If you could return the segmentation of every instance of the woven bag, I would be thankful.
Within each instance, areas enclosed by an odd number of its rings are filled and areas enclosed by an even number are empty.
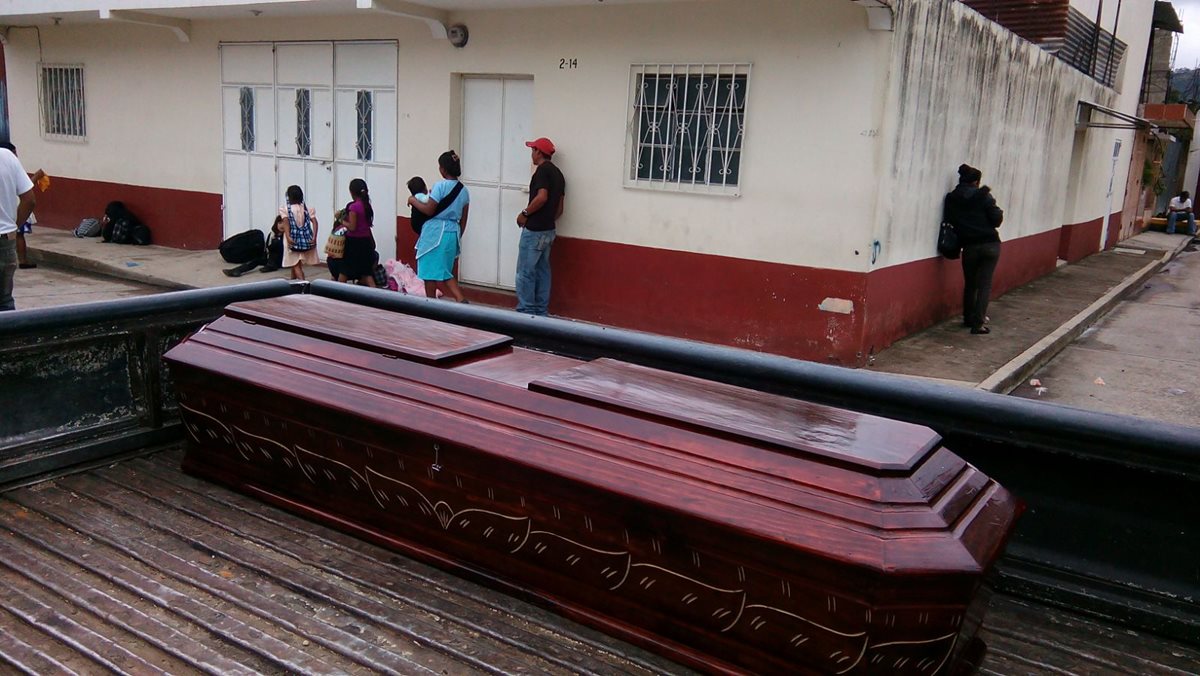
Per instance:
[[[330,234],[324,248],[324,252],[327,258],[331,258],[338,259],[343,258],[345,246],[345,235]]]

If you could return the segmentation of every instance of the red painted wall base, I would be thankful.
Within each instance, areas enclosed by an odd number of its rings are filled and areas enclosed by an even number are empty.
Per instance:
[[[894,341],[959,312],[962,283],[960,263],[936,257],[864,273],[780,264],[559,236],[554,247],[551,312],[560,316],[835,364],[858,366]],[[39,195],[38,216],[47,225],[72,228],[83,217],[99,217],[108,201],[120,199],[151,226],[156,244],[189,249],[213,249],[222,241],[221,195],[54,177],[51,190]],[[1077,260],[1097,250],[1100,219],[1005,243],[993,287],[993,296],[1053,271],[1058,257],[1065,253],[1068,260]],[[413,249],[416,238],[405,215],[397,218],[396,243],[399,260],[414,266]],[[471,288],[474,300],[507,308],[516,305],[512,293]],[[1114,244],[1120,230],[1118,212],[1109,227]]]
[[[961,261],[935,257],[873,271],[868,275],[867,318],[860,351],[870,354],[877,353],[897,340],[960,312],[961,308],[963,281]],[[1058,230],[1003,242],[1000,260],[993,279],[992,298],[1053,271],[1057,262]]]
[[[552,314],[638,330],[752,349],[821,362],[857,367],[893,342],[961,311],[962,272],[960,262],[936,257],[864,273],[785,265],[559,236],[553,250]],[[1055,270],[1061,237],[1058,230],[1006,242],[992,287],[994,297]],[[473,288],[467,292],[475,301],[505,307],[516,305],[512,293]],[[397,250],[410,265],[415,238],[405,217],[398,222]],[[828,302],[825,307],[850,309],[846,315],[820,307],[827,298],[850,302]]]
[[[1069,262],[1076,262],[1100,250],[1099,242],[1104,226],[1104,221],[1102,217],[1081,223],[1065,225],[1060,229],[1060,239],[1058,253],[1058,257]],[[1105,240],[1105,249],[1111,248],[1119,242],[1122,229],[1123,212],[1117,211],[1110,216],[1107,234]]]
[[[101,218],[108,202],[119,200],[150,227],[154,244],[185,249],[215,249],[222,241],[222,196],[218,194],[130,185],[53,176],[49,191],[39,193],[36,214],[39,222],[52,227],[73,228],[84,218]]]

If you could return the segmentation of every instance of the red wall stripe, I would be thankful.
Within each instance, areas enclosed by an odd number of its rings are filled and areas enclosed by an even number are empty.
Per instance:
[[[894,341],[959,312],[962,281],[960,263],[936,257],[864,273],[789,265],[559,236],[553,252],[554,281],[550,312],[565,317],[855,367]],[[133,186],[53,176],[52,190],[39,195],[38,217],[47,226],[72,227],[83,217],[99,217],[108,201],[120,199],[151,226],[157,244],[188,249],[214,249],[222,239],[220,194]],[[993,288],[993,296],[1053,271],[1064,238],[1058,229],[1005,243]],[[1101,220],[1065,227],[1069,253],[1082,257],[1087,241],[1095,251]],[[412,265],[415,239],[406,216],[397,217],[396,243],[399,259]],[[473,289],[468,293],[477,300],[510,308],[516,304],[510,292]],[[848,300],[854,309],[846,315],[818,308],[826,298]],[[1118,236],[1120,215],[1110,225],[1110,240]]]
[[[1058,257],[1069,262],[1075,262],[1089,255],[1098,251],[1101,232],[1103,225],[1103,217],[1081,223],[1065,225],[1060,229],[1060,240],[1058,252]]]
[[[56,176],[52,175],[50,189],[37,195],[38,202],[35,211],[39,222],[52,227],[73,228],[85,217],[101,218],[108,202],[119,200],[150,227],[154,244],[184,249],[215,249],[222,241],[222,195],[210,193],[129,185]],[[26,166],[31,171],[38,167]]]
[[[867,354],[877,353],[897,340],[961,312],[962,278],[961,261],[935,257],[872,271],[867,277],[867,315],[861,351]],[[1058,230],[1052,230],[1044,233],[1003,242],[1000,260],[993,279],[992,298],[1054,271],[1057,262]]]
[[[1124,225],[1124,214],[1122,210],[1111,214],[1105,245],[1105,249],[1111,248],[1117,245],[1120,240]]]
[[[550,308],[552,313],[601,323],[838,364],[857,364],[867,278],[862,274],[572,238],[559,237],[553,251],[554,281]],[[850,300],[855,310],[849,315],[818,310],[818,305],[827,297]]]
[[[1081,223],[1064,225],[1061,229],[1058,257],[1069,262],[1076,262],[1100,250],[1099,241],[1104,226],[1103,217]],[[1120,210],[1110,216],[1104,249],[1108,249],[1116,245],[1120,240],[1124,215]]]

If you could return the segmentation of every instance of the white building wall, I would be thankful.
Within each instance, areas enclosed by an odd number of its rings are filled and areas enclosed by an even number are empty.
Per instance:
[[[823,268],[865,271],[873,198],[870,178],[876,175],[890,33],[867,31],[865,11],[849,2],[821,0],[760,0],[749,17],[744,3],[721,1],[459,13],[452,18],[470,27],[470,44],[462,50],[432,38],[422,22],[369,12],[326,17],[193,22],[191,43],[180,44],[168,30],[119,24],[42,28],[43,61],[86,65],[88,140],[79,144],[39,138],[34,75],[38,49],[32,32],[14,30],[8,56],[14,135],[23,153],[53,173],[86,179],[222,193],[219,43],[225,41],[392,39],[399,41],[398,195],[406,194],[402,183],[413,174],[436,178],[436,155],[459,142],[459,75],[507,74],[534,78],[535,133],[553,138],[561,151],[556,159],[568,178],[568,207],[559,231],[567,236]],[[652,192],[623,186],[631,63],[736,63],[753,62],[740,197]],[[563,58],[577,60],[577,69],[559,69]]]
[[[933,256],[937,224],[941,219],[942,197],[957,182],[956,169],[963,162],[979,167],[1007,215],[1000,234],[1006,241],[1104,217],[1114,139],[1125,138],[1118,163],[1112,211],[1119,211],[1128,164],[1131,132],[1091,128],[1083,133],[1078,175],[1072,180],[1072,159],[1076,136],[1076,103],[1087,100],[1108,107],[1122,105],[1136,109],[1136,86],[1126,87],[1133,99],[1119,95],[1037,47],[989,21],[960,3],[937,0],[911,0],[898,6],[887,121],[884,125],[887,157],[881,179],[878,239],[881,247],[877,267]],[[1144,13],[1130,13],[1130,25],[1148,21]],[[1141,72],[1136,65],[1125,74]]]
[[[169,31],[117,23],[100,25],[41,26],[37,34],[31,29],[11,29],[6,59],[13,141],[23,156],[50,173],[91,180],[221,193],[221,142],[219,72],[215,43],[204,38],[182,45]],[[40,131],[37,78],[38,53],[46,64],[80,64],[84,65],[87,140],[43,140]]]
[[[219,43],[225,41],[392,39],[399,41],[397,195],[410,175],[436,177],[435,156],[459,142],[460,75],[507,74],[534,78],[534,130],[555,140],[569,184],[568,207],[560,233],[574,237],[836,270],[860,271],[931,257],[942,194],[953,185],[955,168],[963,160],[981,167],[1007,213],[1003,237],[1016,238],[1104,216],[1113,139],[1126,138],[1114,185],[1123,187],[1131,134],[1097,129],[1086,131],[1075,187],[1070,182],[1076,100],[1136,110],[1137,86],[1124,86],[1119,96],[956,2],[914,0],[898,4],[896,32],[867,31],[865,12],[848,1],[759,0],[749,21],[744,3],[724,1],[466,12],[451,17],[471,28],[471,42],[462,50],[432,38],[423,23],[377,13],[229,21],[193,21],[191,43],[181,44],[168,30],[121,24],[42,27],[42,59],[48,63],[84,63],[88,90],[88,141],[42,141],[38,132],[35,77],[38,47],[33,31],[12,31],[7,52],[13,133],[23,155],[54,173],[83,179],[222,193]],[[740,197],[650,192],[624,186],[631,63],[754,63]],[[1153,5],[1125,2],[1118,33],[1130,46],[1125,81],[1140,79],[1140,56]],[[577,59],[578,68],[560,69],[560,59]]]
[[[871,197],[861,187],[876,171],[873,160],[884,79],[883,65],[891,35],[867,31],[865,12],[849,3],[768,0],[754,4],[753,20],[748,20],[745,3],[715,2],[578,9],[536,13],[479,13],[462,15],[472,32],[472,45],[454,55],[448,69],[460,73],[488,72],[498,65],[535,75],[535,130],[554,139],[561,150],[556,160],[569,178],[568,212],[562,235],[824,268],[862,270],[863,258],[854,256],[852,243],[863,239],[868,227],[865,217]],[[736,198],[652,192],[622,187],[631,63],[730,63],[753,62],[741,196]],[[561,57],[579,58],[579,70],[558,70]],[[544,36],[532,50],[529,36]]]

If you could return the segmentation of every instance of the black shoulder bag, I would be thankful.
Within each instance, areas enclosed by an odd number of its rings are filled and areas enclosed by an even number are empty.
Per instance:
[[[937,245],[938,252],[944,257],[951,260],[959,258],[962,250],[957,233],[953,225],[947,222],[943,222],[940,227]]]
[[[434,218],[441,213],[453,203],[461,192],[463,188],[462,182],[457,182],[450,192],[441,201],[437,202],[437,207],[432,215],[427,215],[416,207],[412,207],[410,220],[413,231],[420,236],[424,223]]]

